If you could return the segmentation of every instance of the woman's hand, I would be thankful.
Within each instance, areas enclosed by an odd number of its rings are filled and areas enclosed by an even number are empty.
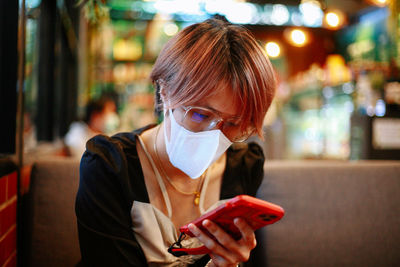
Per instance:
[[[211,252],[209,254],[212,260],[209,266],[236,266],[240,262],[246,262],[249,258],[251,250],[256,246],[256,241],[253,229],[241,218],[235,218],[234,223],[241,233],[242,237],[238,240],[234,240],[232,237],[216,224],[209,220],[203,220],[203,226],[215,237],[216,241],[193,224],[188,225],[190,230]]]

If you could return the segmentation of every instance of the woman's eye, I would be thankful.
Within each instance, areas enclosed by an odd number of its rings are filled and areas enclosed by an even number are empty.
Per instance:
[[[191,116],[191,119],[196,122],[201,122],[205,120],[209,117],[207,114],[203,114],[195,111],[194,110]]]
[[[235,122],[231,122],[227,121],[226,123],[225,121],[225,127],[227,127],[234,128],[239,126],[239,123]]]

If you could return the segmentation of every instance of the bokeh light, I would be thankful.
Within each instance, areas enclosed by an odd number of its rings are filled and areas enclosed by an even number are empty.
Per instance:
[[[291,31],[290,36],[292,43],[297,46],[303,46],[305,45],[307,41],[307,37],[304,31],[299,29],[295,29]]]
[[[299,6],[299,7],[301,14],[302,12],[304,25],[311,27],[316,27],[320,25],[321,25],[323,18],[324,15],[322,9],[321,11],[321,6],[319,2],[315,0],[303,0]]]
[[[385,6],[389,4],[389,0],[369,0],[370,3],[374,5],[381,6],[381,7]]]
[[[177,25],[174,23],[168,23],[164,25],[164,33],[168,36],[173,36],[177,33],[179,29]]]
[[[324,25],[326,28],[337,29],[341,28],[345,23],[345,14],[341,11],[337,9],[330,9],[332,10],[327,10],[324,20]]]
[[[326,20],[327,24],[331,27],[338,27],[340,23],[340,19],[338,15],[334,12],[330,12],[326,14]]]
[[[277,4],[273,6],[271,17],[271,22],[275,25],[282,25],[288,22],[290,18],[290,15],[288,10],[287,7],[281,4]]]
[[[272,58],[276,58],[280,56],[281,52],[281,51],[280,47],[278,43],[274,42],[270,41],[272,42],[268,42],[265,46],[265,49],[268,56]]]

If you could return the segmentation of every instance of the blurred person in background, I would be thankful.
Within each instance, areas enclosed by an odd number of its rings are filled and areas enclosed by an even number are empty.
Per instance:
[[[256,246],[255,232],[244,220],[237,218],[233,221],[242,234],[241,239],[235,240],[219,226],[207,219],[203,224],[213,237],[213,239],[192,224],[188,227],[195,237],[185,239],[182,244],[186,247],[198,247],[203,244],[211,251],[205,255],[191,255],[176,257],[168,253],[167,248],[178,240],[179,228],[238,194],[255,195],[263,177],[264,156],[261,147],[255,143],[244,143],[247,138],[256,135],[262,136],[262,124],[275,92],[275,76],[271,65],[263,50],[251,34],[244,28],[219,19],[209,19],[204,22],[190,25],[168,41],[158,58],[150,75],[159,99],[156,107],[164,113],[164,121],[158,125],[150,125],[128,133],[122,133],[109,137],[101,135],[91,139],[81,160],[80,175],[80,184],[76,200],[76,211],[83,266],[235,266],[249,259],[251,250]]]
[[[98,99],[91,100],[87,105],[84,120],[82,121],[73,122],[70,126],[70,128],[64,139],[65,145],[67,146],[68,154],[73,157],[81,158],[83,153],[85,150],[85,145],[88,140],[98,134],[114,134],[119,124],[119,118],[116,109],[116,104],[112,98],[103,96]]]

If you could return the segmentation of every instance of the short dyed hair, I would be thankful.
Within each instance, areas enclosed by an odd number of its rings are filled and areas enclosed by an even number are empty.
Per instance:
[[[168,99],[167,108],[175,108],[179,106],[193,104],[213,95],[219,89],[231,88],[236,104],[240,106],[241,125],[245,128],[251,125],[255,127],[261,137],[263,120],[275,94],[276,82],[273,68],[266,54],[249,31],[242,26],[234,25],[220,19],[213,18],[206,21],[188,26],[168,41],[158,56],[150,76],[158,91],[161,83]]]

